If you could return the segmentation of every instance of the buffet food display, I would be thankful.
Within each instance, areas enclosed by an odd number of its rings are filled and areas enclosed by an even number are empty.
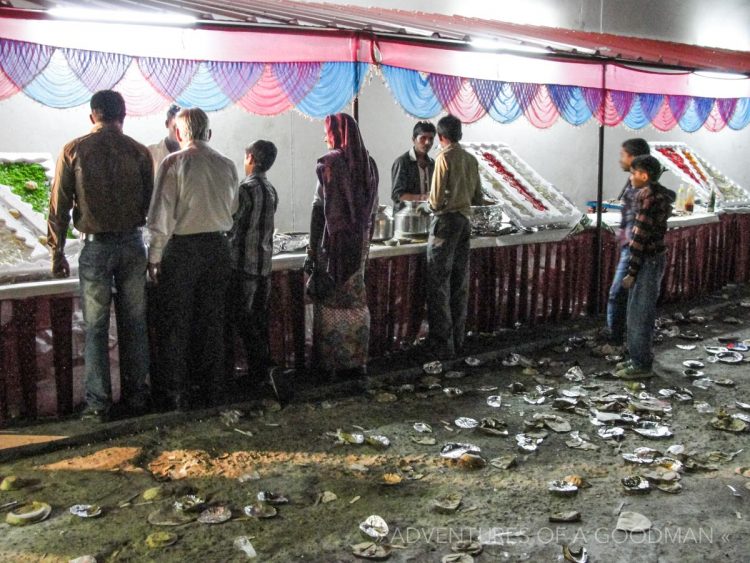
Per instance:
[[[47,228],[46,220],[49,197],[49,186],[54,170],[54,164],[49,154],[39,153],[0,153],[0,283],[6,283],[14,281],[20,277],[40,274],[45,275],[49,270],[49,253],[46,240]],[[67,246],[69,255],[74,257],[80,245],[79,240],[70,240]]]
[[[491,216],[497,217],[500,208],[514,225],[523,229],[548,228],[571,228],[580,221],[582,214],[554,185],[547,181],[508,146],[500,143],[463,143],[464,148],[474,155],[479,162],[480,176],[485,196],[488,200],[496,202],[498,207]]]
[[[681,184],[686,184],[693,187],[699,200],[705,204],[710,200],[711,192],[715,190],[717,205],[724,208],[750,207],[750,193],[723,174],[707,160],[684,143],[666,142],[651,142],[652,153],[662,164],[665,168],[676,176]]]

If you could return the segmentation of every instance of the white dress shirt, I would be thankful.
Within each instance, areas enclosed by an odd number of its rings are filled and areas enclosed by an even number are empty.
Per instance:
[[[234,163],[202,141],[193,141],[189,146],[164,158],[157,172],[154,192],[148,216],[147,226],[150,236],[149,263],[160,263],[165,245],[173,235],[186,235],[210,232],[225,232],[231,229],[233,222],[232,217],[237,208],[239,180]]]

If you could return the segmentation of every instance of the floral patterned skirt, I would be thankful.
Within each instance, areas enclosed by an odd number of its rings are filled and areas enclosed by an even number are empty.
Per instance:
[[[360,268],[343,286],[337,287],[325,300],[314,302],[313,335],[313,344],[316,367],[327,371],[359,368],[366,366],[368,356],[370,325],[370,313],[367,304],[364,275],[366,258]]]

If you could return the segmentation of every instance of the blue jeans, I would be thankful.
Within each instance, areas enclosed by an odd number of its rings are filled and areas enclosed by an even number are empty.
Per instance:
[[[622,344],[625,339],[626,333],[626,324],[628,300],[628,290],[622,287],[622,282],[627,273],[630,256],[629,246],[626,245],[621,248],[620,257],[611,286],[608,297],[607,314],[607,325],[611,340],[618,344]]]
[[[469,267],[471,224],[465,216],[457,212],[437,216],[432,219],[427,248],[427,269],[428,275],[426,296],[429,328],[429,342],[435,352],[440,356],[450,356],[461,351],[464,342],[469,288]]]
[[[627,311],[627,339],[628,349],[633,365],[640,369],[651,369],[653,362],[652,342],[656,316],[656,306],[666,265],[666,253],[661,255],[645,257],[634,284],[629,291]]]
[[[112,403],[109,357],[109,333],[111,304],[114,299],[119,345],[121,396],[128,403],[141,405],[146,399],[148,392],[146,381],[149,369],[149,344],[147,335],[145,290],[147,258],[140,230],[127,233],[111,233],[92,241],[86,241],[79,258],[79,274],[83,315],[86,329],[85,348],[85,377],[86,401],[89,408],[100,410],[107,410]]]

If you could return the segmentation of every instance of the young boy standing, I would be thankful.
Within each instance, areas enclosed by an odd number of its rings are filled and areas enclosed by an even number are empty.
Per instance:
[[[277,147],[271,141],[259,140],[246,147],[244,165],[246,177],[239,186],[239,204],[233,218],[233,226],[229,234],[232,263],[232,278],[230,286],[230,314],[235,328],[242,338],[247,358],[248,371],[252,379],[251,388],[263,381],[271,362],[269,343],[269,311],[271,288],[270,282],[273,248],[274,217],[278,204],[277,191],[265,175],[274,163],[277,155]]]
[[[658,182],[662,171],[661,164],[654,156],[643,155],[632,159],[630,182],[636,191],[636,213],[629,250],[630,254],[627,276],[623,279],[622,287],[629,290],[627,310],[627,342],[630,359],[615,375],[624,379],[634,379],[651,377],[653,360],[652,340],[656,315],[656,307],[666,263],[666,249],[664,238],[667,228],[667,221],[671,214],[676,194]]]

